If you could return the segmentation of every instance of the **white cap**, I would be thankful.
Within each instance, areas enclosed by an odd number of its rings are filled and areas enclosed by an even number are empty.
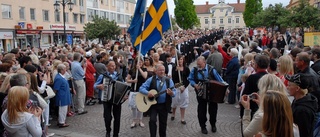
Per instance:
[[[92,56],[92,52],[91,51],[87,51],[89,52],[86,52],[86,57],[91,57]]]

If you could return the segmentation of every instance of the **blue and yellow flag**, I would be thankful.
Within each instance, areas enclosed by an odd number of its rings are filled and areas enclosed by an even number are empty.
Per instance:
[[[141,32],[143,21],[143,17],[144,17],[143,15],[145,11],[146,5],[146,0],[138,0],[136,4],[136,6],[134,14],[132,19],[131,22],[130,26],[127,31],[130,34],[131,38],[131,42],[134,43],[136,39],[141,39],[138,37],[141,33]]]
[[[132,41],[133,46],[137,49],[139,49],[140,44],[140,40],[142,40],[141,54],[144,55],[158,42],[162,39],[163,32],[167,31],[170,27],[170,20],[168,12],[168,8],[167,5],[166,0],[153,0],[146,13],[145,18],[145,23],[143,33],[141,33],[134,39],[132,39],[133,43]]]

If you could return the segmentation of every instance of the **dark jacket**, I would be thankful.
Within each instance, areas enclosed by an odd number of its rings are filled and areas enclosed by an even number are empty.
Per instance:
[[[320,74],[320,60],[319,60],[315,62],[314,63],[311,67],[319,76]]]
[[[319,75],[312,69],[309,67],[305,68],[307,69],[297,72],[300,74],[304,77],[306,77],[309,81],[310,85],[308,87],[308,93],[312,94],[313,95],[319,100],[320,100],[320,89],[319,85],[320,81]],[[320,102],[318,100],[318,106],[320,106]],[[320,112],[320,111],[319,107],[317,112]]]
[[[315,113],[317,112],[318,106],[317,102],[317,98],[310,94],[307,94],[307,95],[300,99],[296,100],[294,100],[291,106],[292,108],[294,123],[298,125],[299,129],[300,136],[303,137],[313,137],[313,131],[315,120]]]
[[[227,67],[225,74],[225,77],[228,78],[237,78],[239,73],[240,66],[239,62],[238,57],[234,57],[228,62]]]

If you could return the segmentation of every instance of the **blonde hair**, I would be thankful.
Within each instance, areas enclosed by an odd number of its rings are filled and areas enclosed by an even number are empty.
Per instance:
[[[10,73],[12,74],[7,75],[4,80],[0,88],[0,92],[3,93],[7,93],[9,88],[10,88],[10,80],[13,75],[15,75],[15,73]]]
[[[32,63],[39,65],[39,61],[38,57],[34,54],[29,55],[30,59],[31,57]]]
[[[263,110],[264,112],[262,122],[262,133],[267,136],[274,137],[278,137],[276,136],[283,137],[293,137],[293,117],[292,110],[290,104],[290,102],[286,95],[282,93],[279,91],[274,91],[270,90],[266,92],[264,97],[263,98]]]
[[[278,91],[284,94],[288,93],[286,91],[286,87],[283,82],[282,82],[280,78],[279,78],[273,74],[267,74],[265,75],[259,79],[258,85],[259,93],[260,98],[263,98],[265,94],[268,90],[273,90]],[[258,109],[262,109],[262,107],[261,107]],[[264,101],[259,102],[261,103]],[[261,104],[260,106],[262,106]]]
[[[52,71],[53,69],[53,71],[56,70],[58,65],[63,63],[61,62],[63,61],[58,60],[54,60],[53,63]]]
[[[28,112],[28,110],[26,106],[29,98],[29,92],[27,88],[22,86],[15,86],[11,88],[9,93],[8,94],[8,100],[7,109],[8,113],[9,121],[10,124],[14,124],[18,122],[19,117],[19,113],[22,112]]]
[[[279,65],[280,63],[279,69],[279,73],[283,75],[288,74],[292,74],[294,71],[293,66],[293,62],[292,58],[288,55],[285,55],[281,56],[278,60]]]
[[[254,55],[251,53],[247,53],[244,57],[244,64],[247,65],[249,61],[253,60]]]

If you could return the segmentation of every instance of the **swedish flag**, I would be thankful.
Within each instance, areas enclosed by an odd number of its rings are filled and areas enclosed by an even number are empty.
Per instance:
[[[163,32],[167,31],[170,27],[170,19],[169,17],[167,4],[166,0],[153,0],[146,13],[145,18],[145,22],[144,29],[142,33],[138,35],[138,36],[133,43],[132,41],[133,46],[137,49],[139,49],[140,43],[140,37],[142,41],[141,54],[144,55],[162,38]]]
[[[133,17],[131,21],[130,27],[129,27],[127,32],[129,33],[131,38],[131,42],[133,43],[137,40],[135,39],[140,39],[140,37],[138,37],[141,33],[142,26],[143,22],[143,17],[144,17],[143,15],[145,11],[146,5],[146,0],[138,0],[136,4],[135,12],[134,13]]]

